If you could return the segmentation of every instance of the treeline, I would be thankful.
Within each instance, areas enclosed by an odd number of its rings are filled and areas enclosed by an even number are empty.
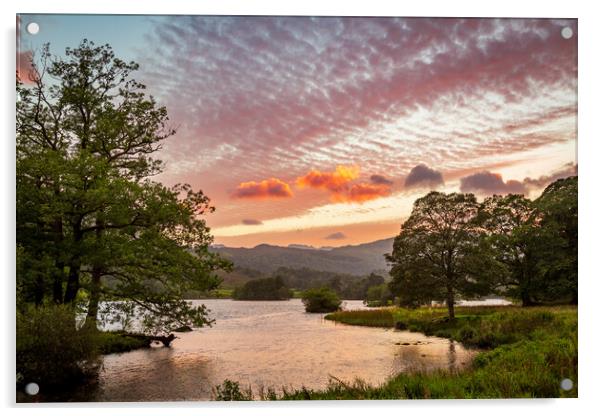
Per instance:
[[[395,239],[392,253],[386,257],[391,266],[392,280],[388,286],[401,305],[416,306],[435,300],[445,301],[448,307],[449,317],[454,318],[454,305],[457,297],[469,298],[493,294],[498,294],[521,301],[524,306],[555,303],[578,303],[577,282],[577,204],[578,180],[575,176],[558,180],[547,187],[538,199],[532,201],[521,195],[492,196],[479,203],[473,194],[432,192],[415,201],[411,215],[403,224],[400,233]]]
[[[243,271],[247,273],[251,273],[249,281],[236,287],[232,296],[236,299],[281,299],[277,288],[280,284],[287,290],[305,291],[310,289],[327,288],[333,291],[340,299],[357,300],[372,300],[375,305],[382,299],[385,304],[388,298],[392,299],[389,293],[384,277],[374,273],[367,276],[360,276],[315,270],[308,268],[295,269],[295,268],[280,267],[269,276],[265,277],[259,272],[249,269]],[[240,272],[244,269],[234,268]],[[281,289],[283,294],[285,289]]]
[[[279,275],[273,278],[266,278],[251,280],[242,286],[235,289],[232,294],[232,298],[238,300],[285,300],[290,299],[293,295],[293,291],[286,287],[283,280]]]

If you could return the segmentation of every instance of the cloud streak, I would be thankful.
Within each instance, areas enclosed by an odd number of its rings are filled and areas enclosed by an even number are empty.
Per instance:
[[[348,237],[342,232],[335,232],[324,237],[324,239],[329,240],[338,240],[345,239]]]
[[[265,176],[278,174],[283,168],[300,175],[310,165],[321,165],[325,159],[338,163],[365,157],[379,161],[384,170],[400,177],[421,159],[443,171],[473,167],[482,156],[501,157],[525,149],[573,139],[574,128],[557,124],[574,118],[575,102],[577,35],[569,40],[560,37],[560,30],[567,25],[577,34],[576,20],[527,19],[322,18],[284,17],[221,17],[193,16],[173,18],[157,26],[149,51],[146,78],[154,81],[175,115],[186,123],[182,130],[182,143],[171,147],[175,160],[194,158],[195,137],[201,139],[210,156],[199,160],[209,169],[213,161],[227,167],[231,176],[240,175],[243,168]],[[387,149],[403,148],[408,157],[400,161],[395,152],[382,152]]]
[[[254,219],[243,219],[242,222],[243,225],[261,225],[263,224],[262,221]]]
[[[393,185],[393,181],[381,175],[375,174],[370,176],[370,179],[373,184],[380,185],[386,185],[390,186]]]
[[[181,126],[175,139],[165,144],[168,180],[202,186],[216,203],[219,227],[240,224],[240,218],[257,217],[269,224],[270,219],[291,218],[329,202],[369,204],[403,188],[416,190],[455,185],[457,179],[475,173],[503,168],[504,175],[515,179],[527,171],[536,179],[547,174],[549,164],[573,161],[575,154],[559,156],[552,149],[569,149],[576,138],[577,21],[573,19],[486,19],[216,16],[178,16],[158,20],[141,55],[141,80],[152,86],[152,93],[167,107],[174,123]],[[251,178],[277,178],[300,189],[303,198],[273,197],[273,204],[254,207],[226,192]],[[486,192],[521,189],[511,182],[473,178],[466,184]],[[375,175],[345,177],[332,166],[359,166]],[[538,168],[512,171],[513,164],[539,157]],[[559,32],[568,25],[575,35],[564,40]],[[413,172],[419,162],[434,172]],[[527,192],[533,188],[524,182]]]
[[[232,196],[238,199],[252,199],[275,198],[289,198],[293,196],[290,186],[287,183],[275,178],[271,178],[258,182],[252,181],[240,183]]]

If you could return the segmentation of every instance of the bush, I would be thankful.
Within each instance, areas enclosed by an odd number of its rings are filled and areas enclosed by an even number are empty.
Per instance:
[[[336,311],[340,309],[341,301],[335,292],[328,288],[322,287],[323,288],[310,289],[302,293],[302,301],[305,307],[306,312],[315,313],[323,313]]]
[[[133,337],[129,336],[125,333],[119,332],[99,332],[97,335],[97,341],[98,349],[101,354],[110,354],[130,351],[136,349],[151,347],[148,339]]]
[[[391,303],[393,299],[393,295],[391,293],[387,284],[383,283],[383,284],[372,286],[368,288],[364,302],[367,306],[371,307],[375,307],[386,306]]]
[[[76,325],[75,312],[71,306],[56,306],[32,307],[17,313],[16,338],[16,367],[18,384],[33,382],[37,383],[42,389],[49,390],[57,389],[63,386],[80,381],[96,374],[97,367],[96,331],[88,326],[77,329]]]
[[[240,384],[237,382],[227,379],[221,384],[223,385],[216,386],[213,392],[215,401],[248,401],[253,400],[252,392],[250,388],[246,391],[241,391]]]

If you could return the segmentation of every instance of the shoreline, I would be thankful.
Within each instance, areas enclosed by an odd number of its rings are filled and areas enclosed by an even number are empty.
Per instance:
[[[465,346],[486,349],[475,356],[470,367],[460,371],[439,371],[398,374],[379,386],[371,386],[359,380],[352,384],[334,381],[328,388],[321,390],[298,389],[268,400],[284,400],[430,399],[471,398],[547,398],[578,397],[577,368],[577,308],[573,306],[561,306],[524,308],[516,306],[490,306],[486,307],[458,307],[456,321],[445,320],[445,308],[422,308],[411,310],[394,307],[375,310],[340,311],[325,316],[326,319],[345,324],[402,329],[450,339],[461,343]],[[573,383],[573,388],[567,391],[561,389],[561,381],[569,378]]]

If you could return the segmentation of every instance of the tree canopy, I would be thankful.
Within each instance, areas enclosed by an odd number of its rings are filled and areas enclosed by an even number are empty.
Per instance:
[[[479,205],[474,195],[468,194],[432,192],[415,201],[411,215],[402,225],[400,234],[395,238],[392,253],[386,256],[391,265],[390,273],[393,279],[390,284],[392,292],[399,296],[402,305],[415,306],[435,300],[446,300],[450,319],[455,318],[454,307],[457,296],[469,297],[486,294],[490,289],[486,277],[491,275],[495,265],[487,253],[488,248],[481,243],[482,231],[477,221]]]
[[[402,225],[400,234],[395,239],[392,253],[386,256],[391,265],[392,280],[388,286],[402,305],[415,306],[444,299],[448,306],[450,318],[454,318],[454,304],[457,296],[468,298],[481,295],[496,294],[520,300],[525,307],[545,303],[577,302],[577,176],[558,180],[548,186],[537,200],[532,201],[521,195],[490,196],[479,203],[472,194],[445,194],[434,192],[416,200],[410,217]]]
[[[232,295],[233,299],[244,300],[286,300],[292,298],[292,292],[284,283],[282,277],[277,276],[272,278],[256,279],[249,281],[242,286],[235,289]]]
[[[192,306],[181,298],[187,290],[208,290],[216,287],[220,281],[215,272],[230,265],[208,250],[212,237],[203,217],[214,210],[208,196],[186,184],[168,187],[151,179],[162,170],[163,163],[154,157],[162,142],[176,132],[169,124],[166,108],[158,105],[153,97],[146,94],[146,87],[132,78],[139,65],[117,58],[109,45],[97,46],[85,39],[76,49],[67,48],[63,57],[51,56],[48,44],[33,63],[35,70],[29,84],[17,80],[17,234],[18,262],[17,279],[19,298],[22,302],[66,304],[86,303],[89,321],[95,324],[99,301],[103,299],[133,302],[155,332],[168,331],[175,325],[206,325],[209,321],[205,307]]]

